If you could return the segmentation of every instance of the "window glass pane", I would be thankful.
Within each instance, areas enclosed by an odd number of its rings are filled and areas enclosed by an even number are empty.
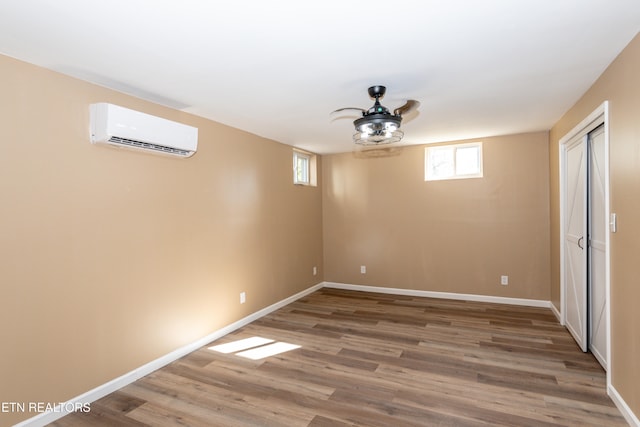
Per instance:
[[[429,150],[430,166],[429,175],[434,178],[440,178],[452,176],[454,173],[454,151],[452,147],[444,147],[442,148],[433,148]]]
[[[298,157],[298,181],[301,182],[307,182],[307,159],[300,157]]]
[[[298,153],[294,153],[294,183],[303,184],[309,184],[309,157]]]
[[[479,165],[479,146],[472,146],[470,147],[464,147],[456,149],[456,175],[467,175],[476,174],[480,172]]]

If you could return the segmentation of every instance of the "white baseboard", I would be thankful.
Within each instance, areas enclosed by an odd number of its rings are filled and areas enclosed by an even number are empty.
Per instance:
[[[480,295],[474,294],[465,294],[442,292],[414,290],[406,289],[348,284],[331,282],[323,282],[324,287],[349,290],[401,295],[410,296],[435,298],[485,302],[526,306],[549,308],[552,306],[551,301],[491,296]]]
[[[636,427],[640,427],[640,420],[634,413],[617,391],[612,385],[609,385],[607,389],[608,394],[611,398],[614,403],[630,426]]]
[[[558,321],[561,325],[564,325],[560,311],[557,308],[553,303],[550,303],[550,307],[552,311],[556,317]]]
[[[41,427],[53,422],[72,412],[65,408],[73,408],[93,402],[145,376],[214,341],[272,312],[322,288],[324,283],[319,283],[307,289],[271,305],[214,332],[198,340],[150,362],[142,366],[59,405],[52,411],[44,412],[17,424],[13,427]]]

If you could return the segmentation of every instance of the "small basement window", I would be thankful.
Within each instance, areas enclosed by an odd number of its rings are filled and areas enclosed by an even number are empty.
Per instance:
[[[295,185],[317,186],[316,177],[316,156],[310,153],[294,150],[293,153],[293,181]]]
[[[482,142],[458,144],[435,146],[428,146],[425,150],[425,181],[455,179],[478,178],[483,176],[482,146]]]

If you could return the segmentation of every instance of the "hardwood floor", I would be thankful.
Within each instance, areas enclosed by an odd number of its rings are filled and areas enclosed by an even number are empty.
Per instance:
[[[312,426],[589,426],[624,426],[628,425],[605,393],[605,374],[592,355],[582,353],[567,332],[548,309],[346,291],[324,288],[256,321],[217,341],[211,345],[257,336],[302,346],[297,349],[259,360],[246,359],[233,353],[224,354],[205,347],[91,404],[91,412],[71,414],[55,422],[54,426]]]

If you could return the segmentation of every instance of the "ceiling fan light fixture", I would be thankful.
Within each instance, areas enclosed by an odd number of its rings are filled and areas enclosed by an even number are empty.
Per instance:
[[[393,143],[398,142],[403,138],[404,133],[400,129],[393,131],[380,130],[372,133],[360,132],[356,132],[353,136],[353,140],[356,144],[363,145],[380,145],[389,144]]]
[[[399,130],[402,118],[386,112],[377,114],[375,113],[366,115],[354,121],[356,132],[353,136],[354,143],[362,145],[377,145],[394,143],[400,141],[404,134]]]
[[[354,108],[349,107],[336,110],[333,113],[348,110],[356,110],[361,112],[362,116],[354,121],[355,132],[353,135],[353,140],[356,144],[365,145],[374,145],[389,144],[398,142],[403,138],[404,134],[400,129],[402,119],[402,115],[418,107],[419,102],[414,100],[409,100],[402,106],[397,108],[392,112],[387,108],[380,104],[380,100],[385,94],[386,88],[380,85],[369,87],[368,92],[370,97],[375,99],[375,103],[370,109]]]

